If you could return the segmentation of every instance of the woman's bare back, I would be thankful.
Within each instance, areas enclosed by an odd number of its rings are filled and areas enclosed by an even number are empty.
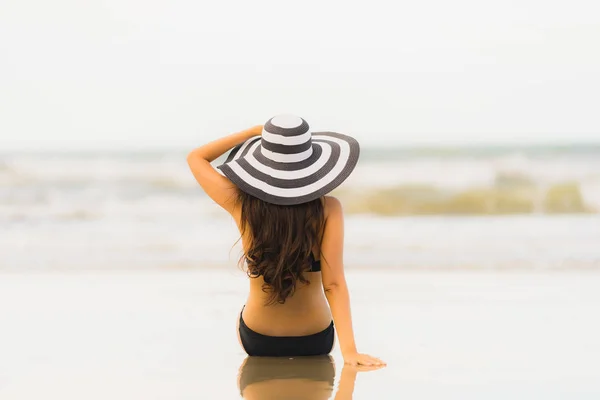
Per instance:
[[[304,272],[306,279],[311,283],[307,284],[298,283],[294,294],[286,299],[285,304],[267,304],[268,296],[263,289],[264,281],[261,276],[249,278],[250,290],[243,311],[243,318],[248,327],[254,331],[269,336],[303,336],[320,332],[327,328],[331,322],[332,318],[329,306],[323,288],[321,272]],[[234,212],[233,216],[239,228],[241,216],[239,212]],[[249,239],[242,236],[242,244],[245,250]],[[313,249],[313,254],[316,254],[315,259],[319,260],[320,249]]]

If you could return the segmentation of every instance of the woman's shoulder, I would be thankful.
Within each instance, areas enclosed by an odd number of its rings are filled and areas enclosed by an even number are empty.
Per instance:
[[[343,212],[342,204],[339,199],[333,196],[323,196],[324,210],[324,215],[326,219],[331,215],[335,215],[342,214]]]

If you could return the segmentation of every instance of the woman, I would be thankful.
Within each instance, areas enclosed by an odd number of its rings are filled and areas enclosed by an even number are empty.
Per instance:
[[[346,364],[357,365],[383,365],[382,361],[372,356],[358,353],[353,334],[348,290],[345,279],[342,258],[344,233],[342,207],[337,199],[326,195],[343,182],[353,170],[358,160],[359,148],[358,142],[349,136],[330,132],[312,133],[306,121],[297,116],[280,115],[270,119],[266,124],[224,137],[193,150],[188,156],[188,163],[195,178],[208,195],[234,217],[240,232],[250,285],[249,295],[238,320],[238,337],[243,348],[249,356],[307,356],[329,354],[333,347],[336,326],[340,348]],[[210,163],[231,149],[226,161],[215,170]]]

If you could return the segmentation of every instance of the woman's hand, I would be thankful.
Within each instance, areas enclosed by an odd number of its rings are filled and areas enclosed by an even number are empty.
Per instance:
[[[379,359],[375,357],[366,354],[362,354],[357,352],[352,352],[354,353],[343,354],[344,362],[349,365],[356,366],[360,365],[369,366],[385,366],[386,363]]]

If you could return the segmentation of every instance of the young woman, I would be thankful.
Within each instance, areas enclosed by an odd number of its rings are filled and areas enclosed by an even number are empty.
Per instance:
[[[380,359],[357,352],[352,326],[349,295],[344,274],[342,253],[344,234],[342,206],[337,199],[326,195],[343,182],[353,170],[359,158],[359,143],[349,136],[330,132],[312,132],[304,119],[290,115],[279,115],[270,119],[266,124],[224,137],[193,150],[188,156],[188,163],[195,178],[208,195],[234,217],[240,232],[250,285],[249,295],[238,319],[238,337],[243,348],[249,356],[304,356],[329,354],[333,347],[336,327],[341,352],[346,363],[354,365],[383,365]],[[231,149],[226,161],[215,170],[210,163]]]

